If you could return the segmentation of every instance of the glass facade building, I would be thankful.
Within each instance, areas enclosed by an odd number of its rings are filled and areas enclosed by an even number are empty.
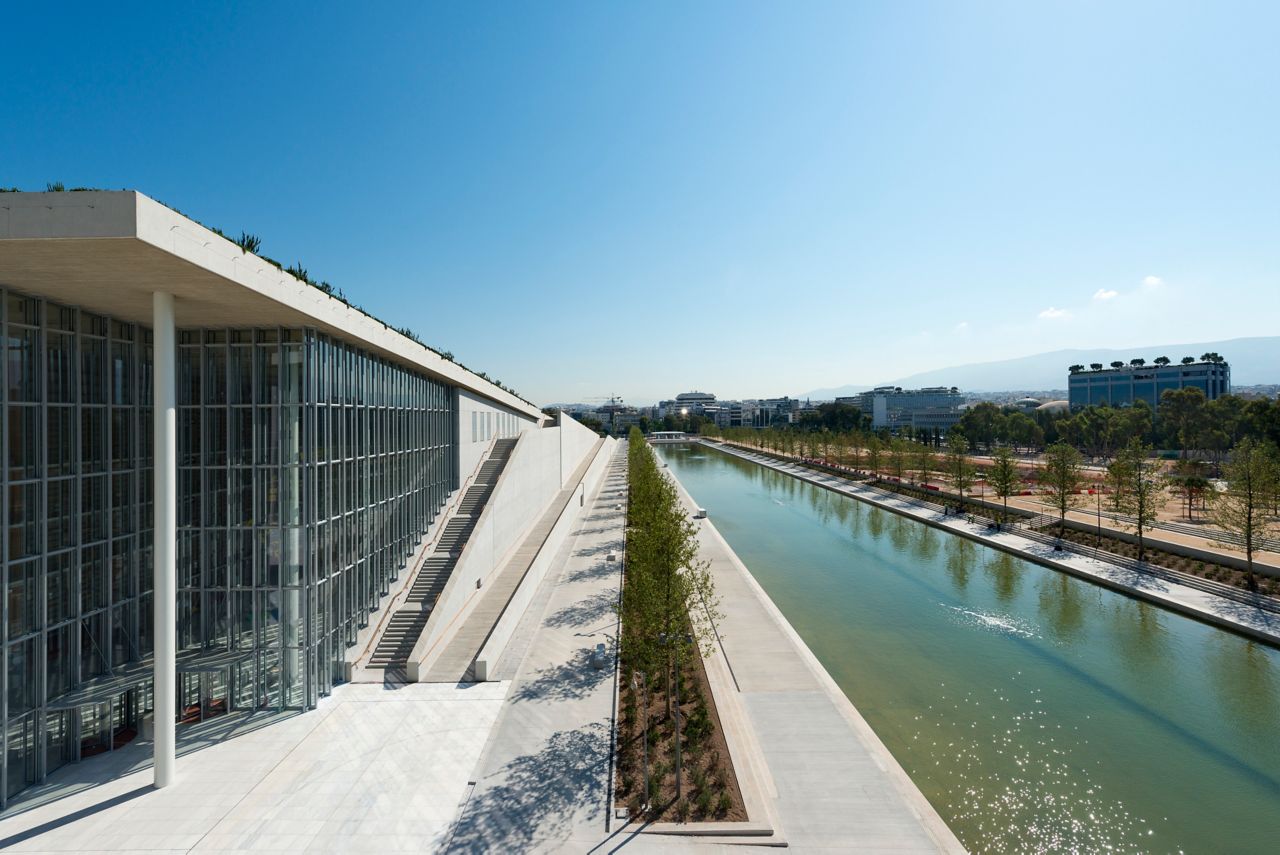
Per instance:
[[[1164,392],[1192,387],[1201,389],[1209,401],[1230,393],[1230,366],[1226,363],[1194,362],[1186,365],[1150,366],[1127,366],[1117,369],[1087,370],[1070,374],[1068,380],[1070,407],[1075,410],[1091,405],[1130,406],[1140,399],[1155,408]]]
[[[458,389],[309,328],[180,329],[178,349],[178,716],[188,722],[235,709],[310,709],[342,676],[344,655],[458,483]],[[15,293],[2,293],[0,317],[6,349],[3,391],[3,631],[0,712],[4,725],[0,796],[4,801],[67,762],[114,748],[133,737],[152,705],[152,342],[149,328]]]

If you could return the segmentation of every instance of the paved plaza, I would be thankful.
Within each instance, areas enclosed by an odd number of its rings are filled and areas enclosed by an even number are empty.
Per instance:
[[[11,852],[421,852],[439,849],[509,686],[508,682],[467,685],[413,684],[398,687],[364,684],[342,684],[313,711],[286,717],[236,716],[181,730],[177,783],[163,790],[151,789],[150,742],[140,741],[118,752],[58,770],[42,789],[75,791],[0,821],[0,850]]]

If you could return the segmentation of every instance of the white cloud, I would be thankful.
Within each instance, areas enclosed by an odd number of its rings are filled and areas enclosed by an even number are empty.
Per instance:
[[[1149,289],[1156,289],[1163,285],[1163,281],[1160,277],[1153,275],[1149,275],[1143,278],[1142,283],[1143,287]]]
[[[966,321],[961,321],[957,323],[953,329],[953,332],[958,333],[962,333],[968,331],[969,327],[969,323]]]
[[[1038,317],[1042,319],[1070,319],[1071,313],[1067,310],[1051,306],[1040,312]]]
[[[1108,301],[1118,296],[1118,291],[1114,290],[1099,288],[1093,296],[1093,300],[1098,301]]]

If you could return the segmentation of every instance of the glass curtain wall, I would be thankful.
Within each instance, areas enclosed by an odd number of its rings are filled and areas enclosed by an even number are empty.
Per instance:
[[[184,662],[227,661],[231,707],[309,708],[343,676],[343,657],[457,483],[454,389],[311,330],[253,330],[186,330],[179,334],[179,658]]]
[[[3,438],[4,600],[1,712],[4,723],[0,797],[6,799],[78,755],[78,728],[74,711],[47,706],[76,687],[151,654],[151,417],[150,332],[143,328],[10,292],[0,293],[5,359]]]
[[[192,701],[209,710],[207,692],[216,691],[216,709],[308,709],[343,676],[343,656],[457,483],[457,390],[310,329],[185,329],[178,334],[178,647],[183,720]],[[4,597],[0,615],[0,804],[62,765],[118,740],[115,707],[150,710],[149,682],[136,675],[152,654],[152,346],[150,329],[0,290],[0,327],[5,345],[0,502]],[[121,695],[81,701],[79,693],[102,685]]]

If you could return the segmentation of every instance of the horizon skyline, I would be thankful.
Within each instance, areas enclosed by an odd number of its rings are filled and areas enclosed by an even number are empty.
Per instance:
[[[1037,357],[1079,355],[1090,353],[1113,356],[1118,353],[1131,351],[1135,357],[1147,358],[1149,362],[1159,355],[1169,356],[1175,363],[1185,356],[1192,356],[1198,360],[1201,354],[1183,353],[1187,349],[1197,350],[1203,346],[1220,345],[1234,341],[1269,339],[1280,341],[1280,335],[1274,336],[1247,336],[1219,341],[1212,341],[1083,349],[1067,348],[1051,351],[1046,351],[985,362],[965,363],[933,368],[896,378],[873,382],[852,382],[826,387],[813,387],[805,391],[765,395],[755,394],[722,394],[712,389],[690,386],[656,398],[637,401],[618,396],[625,403],[635,406],[652,406],[664,400],[671,400],[679,393],[697,391],[714,394],[718,400],[753,400],[788,397],[802,399],[825,400],[816,393],[869,391],[878,387],[914,383],[918,375],[953,370],[958,371],[974,367],[1020,361]],[[1067,366],[1064,361],[1062,383],[1057,386],[1010,386],[1006,388],[973,388],[957,387],[962,393],[997,394],[1006,392],[1067,391]],[[581,400],[555,399],[538,405],[547,406],[562,404],[589,404],[598,406],[599,402]],[[1232,386],[1244,387],[1280,385],[1280,370],[1274,381],[1236,383]],[[1153,352],[1162,349],[1170,352],[1157,354]],[[1153,355],[1149,356],[1140,351],[1150,351]],[[956,385],[939,383],[926,385]]]
[[[135,188],[230,234],[256,233],[266,255],[304,266],[380,318],[494,376],[532,401],[575,401],[618,394],[629,400],[663,400],[688,374],[728,395],[763,390],[869,385],[951,365],[1013,358],[1056,349],[1118,347],[1155,339],[1205,341],[1264,335],[1280,327],[1278,110],[1266,107],[1280,61],[1265,39],[1280,21],[1280,9],[1258,3],[1174,10],[1157,3],[885,7],[831,3],[786,10],[760,3],[610,9],[571,3],[551,8],[449,9],[402,5],[359,16],[323,3],[305,17],[279,7],[233,16],[222,7],[104,15],[93,7],[16,10],[14,30],[30,33],[0,59],[9,87],[5,105],[23,131],[0,142],[1,185],[41,190],[46,183]],[[94,46],[49,65],[38,46],[54,38]],[[542,345],[553,337],[579,343],[566,354]]]

